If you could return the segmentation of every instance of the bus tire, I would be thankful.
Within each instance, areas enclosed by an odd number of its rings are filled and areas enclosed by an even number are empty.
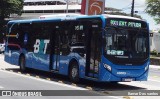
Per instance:
[[[71,81],[75,83],[79,82],[79,67],[77,63],[78,62],[72,62],[70,68],[69,73],[69,77]]]
[[[19,61],[20,69],[23,73],[24,72],[26,71],[25,62],[25,57],[23,56],[21,56]]]

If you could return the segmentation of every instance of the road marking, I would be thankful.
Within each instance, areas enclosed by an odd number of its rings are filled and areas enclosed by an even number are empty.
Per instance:
[[[108,94],[110,94],[110,92],[104,91],[103,92],[103,93]]]
[[[160,84],[160,81],[159,80],[147,79],[150,81],[159,82]]]
[[[35,76],[37,78],[41,78],[39,76]]]
[[[18,72],[18,74],[21,74],[21,72]]]
[[[74,83],[73,83],[70,85],[76,86],[78,86]]]
[[[158,66],[150,65],[149,68],[151,68],[160,69],[160,66]]]
[[[77,87],[70,85],[62,83],[54,82],[56,81],[51,81],[43,79],[36,78],[31,76],[24,75],[12,72],[1,70],[0,71],[8,73],[17,75],[23,77],[29,78],[35,80],[44,82],[52,84],[55,84],[61,86],[73,88],[79,90],[88,90],[85,88]]]
[[[86,89],[91,90],[93,90],[92,87],[88,86],[87,85]]]
[[[129,96],[123,96],[124,99],[135,99],[133,97]]]
[[[15,75],[27,78],[35,80],[40,81],[47,83],[53,84],[65,87],[72,88],[75,90],[90,90],[88,89],[76,86],[69,85],[64,83],[59,83],[54,81],[44,80],[46,79],[41,79],[30,76],[20,74],[13,72],[2,70],[0,70],[0,71],[11,74],[15,74]],[[114,96],[107,96],[105,97],[110,97],[116,99],[122,99],[122,97]],[[49,77],[48,79],[50,79]],[[2,86],[2,88],[3,88],[3,87]],[[102,94],[102,93],[101,92],[101,94]]]
[[[0,90],[1,89],[5,87],[0,86]]]
[[[49,78],[47,78],[45,79],[51,81],[51,79]]]
[[[27,73],[26,75],[29,76],[31,75]]]
[[[62,81],[57,81],[60,83],[65,83]]]
[[[159,90],[160,88],[160,87],[153,85],[149,85],[139,81],[135,82],[120,82],[118,83],[123,84],[137,87],[144,88],[148,90]]]
[[[158,78],[160,76],[153,76],[154,78]]]
[[[13,70],[10,70],[10,72],[13,72]]]

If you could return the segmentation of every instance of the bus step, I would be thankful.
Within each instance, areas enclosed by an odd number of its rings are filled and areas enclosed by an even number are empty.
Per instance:
[[[58,73],[60,71],[56,70],[50,70],[50,72]]]
[[[89,76],[85,76],[86,79],[97,80],[99,79],[97,78],[93,77],[95,78]]]

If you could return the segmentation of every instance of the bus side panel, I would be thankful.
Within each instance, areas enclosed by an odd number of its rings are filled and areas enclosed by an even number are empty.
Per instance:
[[[62,55],[64,56],[61,55],[60,57],[59,68],[58,66],[59,70],[59,74],[68,75],[69,73],[68,74],[69,66],[69,65],[71,61],[73,58],[76,59],[75,56],[75,54],[74,53],[70,53],[70,54],[66,56]]]
[[[80,58],[79,61],[79,77],[81,78],[85,78],[85,68],[86,64],[85,66],[86,62],[85,58]]]
[[[49,55],[45,54],[33,54],[32,59],[32,68],[40,70],[49,71]]]
[[[70,73],[68,71],[70,62],[74,59],[75,60],[77,61],[79,68],[79,76],[80,78],[84,78],[85,76],[85,66],[84,68],[85,64],[85,59],[81,57],[81,56],[76,53],[72,53],[67,56],[61,56],[60,58],[59,73],[60,74],[64,75],[68,75]]]
[[[60,60],[58,70],[59,68],[59,74],[66,75],[68,75],[68,69],[70,60],[69,62],[70,58],[70,56],[60,56]]]
[[[31,68],[32,68],[33,59],[32,61],[33,57],[33,53],[31,52],[27,52],[29,53],[26,53],[25,57],[26,55],[25,59],[26,57],[26,67]]]
[[[11,55],[13,59],[13,64],[15,65],[19,65],[19,57],[20,55],[18,51],[12,52],[12,55]]]
[[[19,51],[12,51],[14,50],[10,51],[12,50],[6,50],[5,55],[5,56],[4,60],[9,63],[15,65],[19,65],[19,54],[20,56]]]

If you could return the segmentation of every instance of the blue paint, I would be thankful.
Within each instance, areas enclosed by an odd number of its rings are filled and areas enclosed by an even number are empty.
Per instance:
[[[28,33],[25,33],[24,38],[24,44],[25,46],[28,42]]]
[[[94,81],[106,82],[109,81],[123,81],[123,79],[128,78],[132,78],[137,81],[146,81],[148,76],[148,70],[149,69],[145,70],[145,67],[149,65],[149,60],[147,60],[147,62],[142,65],[137,66],[133,66],[115,65],[115,64],[111,62],[102,55],[101,58],[101,62],[99,65],[99,70],[98,74],[95,74],[89,73],[90,76],[93,76],[98,79],[95,80],[95,78]],[[13,64],[18,65],[19,61],[19,58],[21,54],[24,54],[26,59],[26,67],[32,68],[45,71],[50,71],[49,67],[50,63],[50,55],[45,53],[44,52],[45,45],[44,40],[40,40],[39,51],[38,53],[31,52],[27,52],[27,50],[23,48],[21,50],[11,50],[8,48],[6,48],[5,55],[5,61],[11,64]],[[86,78],[85,74],[86,64],[85,58],[81,57],[79,54],[75,53],[70,53],[70,54],[65,56],[59,55],[53,55],[53,60],[52,65],[53,63],[53,68],[51,69],[57,69],[59,74],[66,75],[68,75],[69,64],[72,59],[76,60],[79,66],[79,74],[80,78],[83,78],[93,80],[93,79],[89,78]],[[38,20],[39,19],[30,20],[26,21],[28,20],[20,21],[22,20],[16,21],[11,21],[7,24],[22,23],[43,22],[58,22],[63,21],[59,18],[57,19],[48,19]],[[106,16],[100,15],[96,15],[98,16],[80,16],[76,17],[76,19],[87,18],[101,18],[102,22],[103,20],[102,27],[103,28],[105,28],[106,24]],[[28,35],[29,34],[25,33],[24,38],[24,44],[25,46],[28,42]],[[103,66],[105,64],[110,65],[112,69],[113,70],[109,71]],[[57,64],[57,66],[55,61],[56,57],[58,58]],[[125,71],[125,74],[120,74],[117,72],[124,73]],[[103,51],[102,49],[102,53],[104,53]],[[103,31],[102,34],[103,36]]]

